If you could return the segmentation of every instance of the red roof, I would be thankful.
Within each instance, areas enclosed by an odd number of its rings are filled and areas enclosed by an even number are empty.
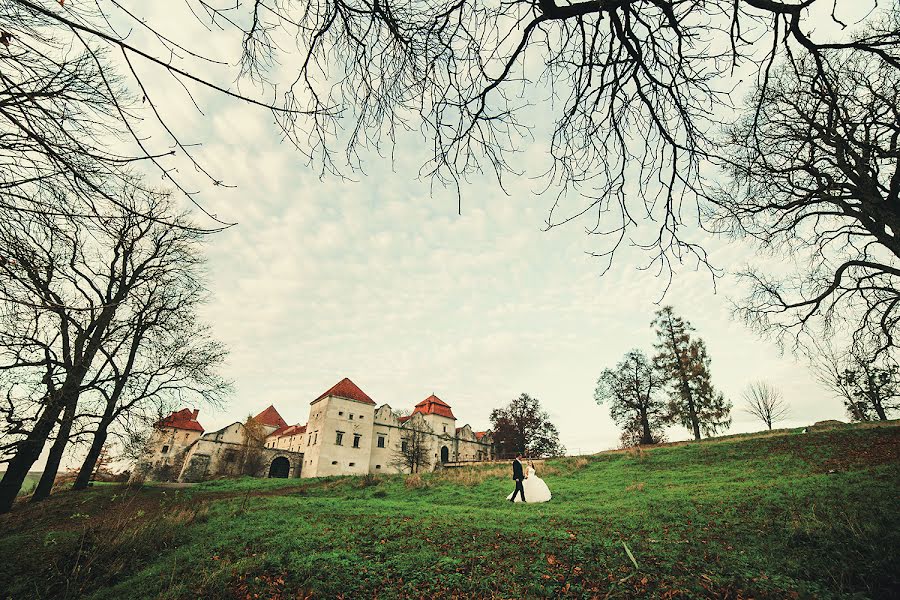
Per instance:
[[[283,437],[301,434],[306,432],[306,425],[294,425],[292,426],[287,426],[281,427],[270,434],[268,437]]]
[[[475,436],[477,440],[480,440],[489,432],[485,431],[481,431],[479,432],[475,432]]]
[[[416,405],[415,406],[413,413],[434,414],[455,420],[456,419],[452,412],[451,407],[433,394]]]
[[[254,420],[264,425],[277,428],[287,427],[288,425],[274,407],[271,404],[269,407],[254,417]]]
[[[413,417],[410,415],[406,415],[408,416],[402,416],[398,419],[400,423],[404,423]]]
[[[197,420],[199,410],[193,410],[185,408],[171,414],[165,418],[156,423],[156,428],[170,428],[197,431],[202,433],[204,429]]]
[[[313,403],[329,396],[334,396],[354,400],[366,404],[375,405],[376,403],[355,384],[348,378],[344,378],[313,401]]]

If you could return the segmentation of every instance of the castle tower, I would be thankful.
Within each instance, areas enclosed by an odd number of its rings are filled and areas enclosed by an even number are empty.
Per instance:
[[[357,475],[369,473],[369,468],[374,422],[375,402],[348,378],[344,378],[311,403],[309,421],[306,427],[306,447],[299,449],[304,455],[303,477],[317,477],[333,475]]]
[[[456,419],[449,405],[433,394],[414,406],[413,414],[420,413],[431,428],[435,436],[435,444],[433,460],[435,465],[446,462],[458,460],[455,440],[456,434]]]
[[[133,478],[146,477],[156,480],[171,480],[178,477],[187,451],[203,434],[204,429],[197,420],[199,410],[185,408],[174,412],[154,425],[154,430],[148,442],[146,451],[136,467]]]

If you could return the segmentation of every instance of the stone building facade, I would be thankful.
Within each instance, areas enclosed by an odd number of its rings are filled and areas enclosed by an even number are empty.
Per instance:
[[[475,431],[468,425],[457,427],[455,417],[449,405],[433,394],[417,404],[409,415],[401,416],[386,404],[379,406],[352,381],[345,378],[310,403],[309,421],[304,425],[288,425],[272,405],[253,419],[264,428],[262,446],[249,442],[245,425],[239,422],[207,434],[197,420],[198,411],[183,409],[160,421],[144,456],[135,468],[135,477],[163,480],[196,481],[217,477],[247,474],[263,477],[314,477],[334,475],[361,475],[369,473],[396,473],[404,470],[398,463],[397,458],[412,428],[428,431],[429,469],[437,468],[444,463],[491,460],[495,457],[492,436],[489,431]]]

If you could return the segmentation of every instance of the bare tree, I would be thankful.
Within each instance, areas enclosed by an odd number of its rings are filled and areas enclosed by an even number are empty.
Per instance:
[[[882,348],[893,347],[900,313],[900,104],[900,69],[895,61],[878,53],[831,47],[809,56],[798,57],[773,72],[766,85],[758,87],[749,103],[754,108],[728,133],[726,147],[731,157],[729,185],[723,187],[715,200],[721,230],[754,241],[765,254],[792,258],[795,268],[781,276],[751,268],[742,273],[750,285],[750,295],[737,310],[755,328],[804,345],[805,333],[818,339],[848,325],[858,340],[879,334]],[[884,22],[865,33],[871,39],[881,35],[886,43],[900,33],[900,9],[896,4]]]
[[[197,92],[202,89],[271,112],[288,140],[297,140],[295,124],[302,111],[295,108],[291,93],[283,94],[281,101],[264,98],[273,90],[270,86],[257,96],[244,95],[232,85],[218,83],[211,74],[215,67],[227,64],[227,58],[213,55],[206,43],[198,43],[196,52],[173,38],[178,34],[157,29],[160,24],[142,18],[135,3],[105,0],[90,3],[37,0],[1,0],[0,7],[0,183],[5,207],[26,211],[59,212],[72,215],[103,213],[112,207],[134,209],[120,202],[115,192],[128,179],[131,166],[140,164],[156,170],[175,188],[192,200],[196,193],[179,173],[178,165],[188,165],[214,186],[225,185],[221,178],[204,167],[197,156],[195,141],[173,124],[171,94],[163,83],[175,84],[184,94],[180,102],[201,109]],[[226,14],[211,27],[233,29],[239,41],[242,31]],[[261,69],[253,70],[255,83],[266,84]],[[51,202],[53,192],[61,192],[62,203]]]
[[[195,102],[194,92],[205,89],[270,109],[284,135],[326,171],[341,172],[341,161],[361,170],[363,152],[395,143],[399,134],[417,129],[431,142],[432,154],[421,172],[450,185],[476,171],[493,172],[499,179],[517,173],[515,155],[531,135],[535,109],[555,121],[546,138],[551,163],[543,181],[562,186],[547,221],[550,228],[585,216],[589,232],[606,241],[596,254],[609,258],[647,216],[653,219],[644,247],[661,269],[672,270],[680,258],[707,262],[705,250],[685,237],[685,226],[697,214],[691,200],[704,194],[703,161],[717,154],[717,141],[708,134],[720,114],[733,108],[729,93],[737,73],[757,74],[764,87],[772,66],[783,57],[818,56],[835,48],[870,54],[897,67],[897,31],[825,39],[809,34],[816,12],[830,13],[835,24],[854,3],[850,0],[605,0],[564,3],[523,0],[487,4],[470,0],[315,0],[311,2],[183,3],[209,32],[186,41],[147,13],[149,4],[125,0],[99,0],[89,3],[5,0],[0,5],[0,42],[4,46],[5,108],[4,127],[41,157],[35,176],[63,172],[81,184],[102,189],[101,181],[82,176],[82,166],[63,162],[65,156],[80,156],[93,166],[140,159],[153,164],[186,193],[166,156],[172,148],[216,185],[223,183],[192,157],[191,145],[167,116],[163,92],[143,69],[154,69],[185,89],[184,103]],[[60,115],[84,115],[85,125],[124,134],[136,151],[112,156],[101,143],[66,153],[40,142],[46,131],[70,149]],[[211,50],[219,35],[241,45],[237,73],[224,68],[227,59]],[[207,72],[221,73],[221,81],[237,80],[263,86],[261,95],[247,98]],[[167,144],[150,144],[140,133],[139,118],[155,121]],[[26,116],[53,115],[48,125],[35,132]],[[271,81],[276,64],[291,76],[285,81]],[[82,93],[65,94],[73,77]],[[280,102],[261,99],[280,90]],[[570,190],[576,205],[566,202]]]
[[[136,314],[131,315],[125,339],[117,342],[111,353],[104,348],[105,359],[100,378],[88,391],[94,391],[101,401],[96,404],[99,411],[80,415],[94,423],[90,445],[72,489],[83,489],[87,486],[94,463],[111,434],[118,439],[127,439],[134,428],[145,428],[159,420],[159,416],[189,397],[194,406],[201,404],[219,406],[232,387],[218,372],[227,355],[227,350],[211,337],[209,328],[201,324],[188,298],[175,299],[177,292],[164,289],[155,288],[153,293],[168,294],[169,305],[162,304],[154,308],[146,305]]]
[[[432,463],[432,454],[434,446],[434,432],[428,423],[419,415],[414,415],[405,422],[401,430],[401,443],[393,451],[390,465],[399,470],[413,474],[429,468]]]
[[[12,379],[23,373],[25,381],[42,375],[45,391],[33,399],[18,415],[30,423],[13,438],[5,438],[2,450],[7,469],[0,484],[0,512],[8,511],[28,471],[40,454],[55,427],[59,425],[45,471],[48,475],[37,487],[43,495],[48,492],[70,434],[81,393],[96,366],[94,361],[115,322],[117,311],[138,289],[155,286],[173,266],[190,259],[185,253],[199,235],[189,227],[170,225],[179,221],[165,193],[147,196],[140,187],[125,188],[120,201],[130,203],[112,218],[85,218],[0,208],[0,255],[10,258],[0,267],[0,300],[3,322],[0,350],[5,362],[0,366]]]
[[[819,382],[838,396],[843,402],[850,418],[855,421],[888,420],[892,415],[900,410],[900,368],[890,352],[886,352],[876,345],[867,346],[856,344],[846,351],[835,350],[830,344],[817,346],[817,354],[812,364],[814,372]]]
[[[773,423],[784,419],[789,413],[788,406],[780,392],[768,382],[762,381],[750,383],[744,392],[743,397],[747,405],[746,411],[764,422],[771,431]]]
[[[244,438],[242,444],[240,460],[242,474],[254,476],[258,475],[265,463],[263,454],[261,450],[264,446],[267,433],[264,425],[258,422],[252,415],[249,414],[244,424],[243,434]]]

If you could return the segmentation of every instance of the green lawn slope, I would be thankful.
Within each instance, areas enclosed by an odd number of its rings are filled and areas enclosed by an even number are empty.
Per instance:
[[[539,469],[555,495],[547,504],[512,505],[503,499],[512,490],[505,465],[450,470],[422,477],[334,478],[299,480],[229,480],[187,488],[100,486],[84,492],[63,492],[38,505],[21,504],[0,522],[0,598],[457,598],[595,597],[600,598],[888,598],[900,595],[900,427],[892,423],[879,427],[851,427],[722,440],[550,461]]]

